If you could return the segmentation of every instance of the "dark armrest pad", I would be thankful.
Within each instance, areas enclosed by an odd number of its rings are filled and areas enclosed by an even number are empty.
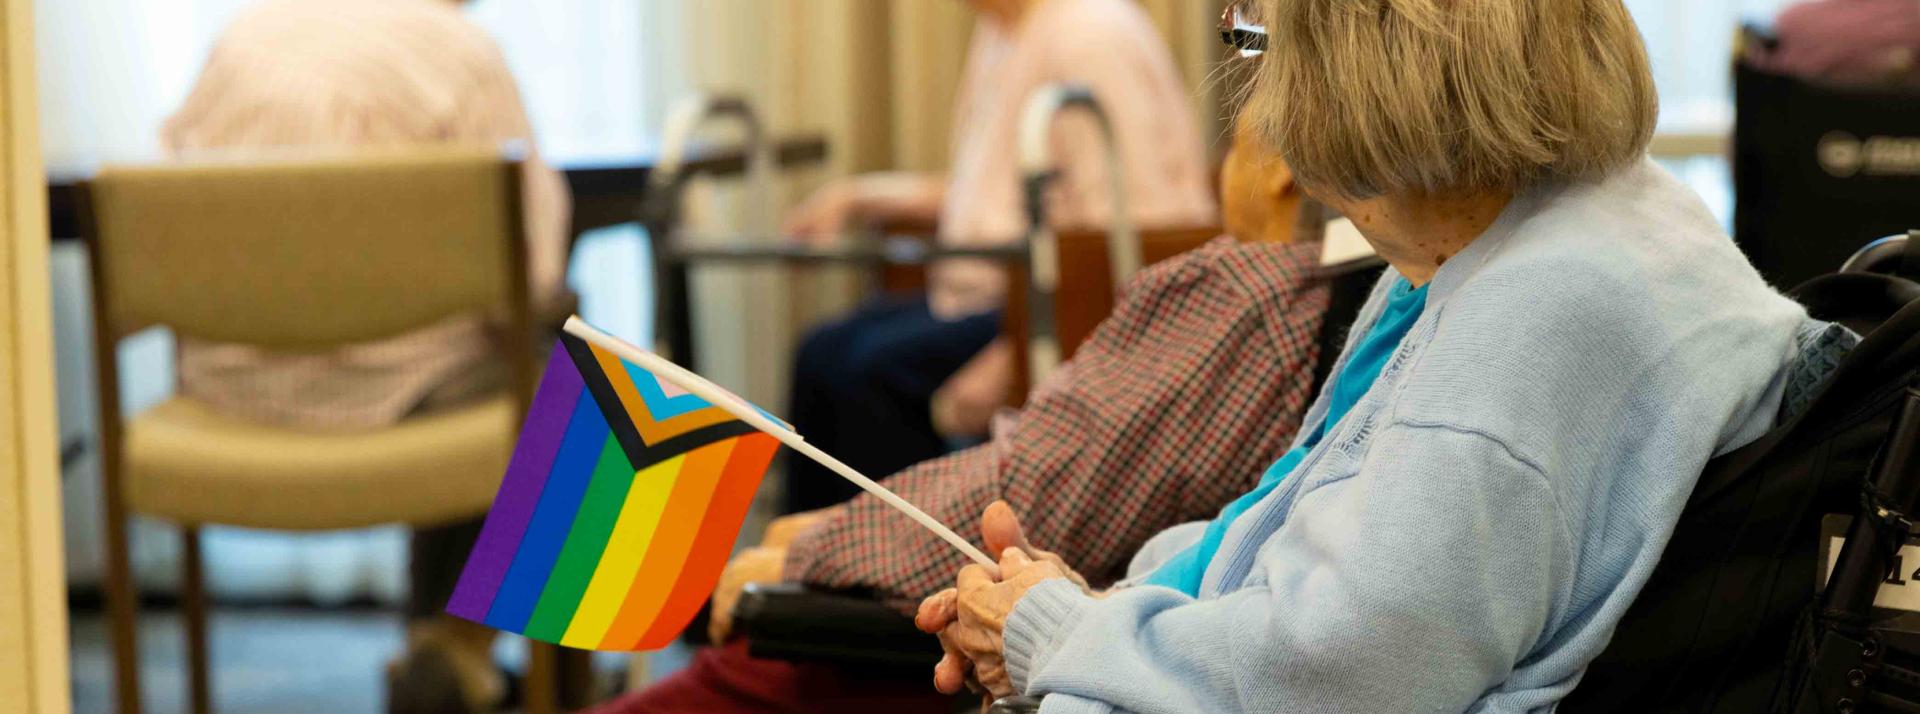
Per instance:
[[[735,630],[749,640],[749,653],[756,657],[793,661],[854,664],[915,669],[925,672],[940,660],[942,652],[936,638],[919,631],[910,618],[868,597],[809,589],[799,584],[748,585],[735,610]]]
[[[992,704],[988,714],[1034,714],[1038,712],[1042,703],[1041,699],[1035,697],[1017,696],[1012,696],[999,699]]]

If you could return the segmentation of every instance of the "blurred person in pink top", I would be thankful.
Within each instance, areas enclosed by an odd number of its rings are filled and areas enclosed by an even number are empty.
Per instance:
[[[1860,85],[1897,85],[1920,86],[1920,0],[1816,0],[1794,4],[1783,11],[1775,22],[1776,45],[1765,54],[1762,64],[1773,70],[1813,80]]]
[[[1131,0],[967,0],[978,15],[955,108],[950,171],[943,174],[881,173],[851,177],[823,188],[791,212],[783,229],[804,240],[834,237],[863,222],[936,222],[941,243],[958,246],[986,246],[1018,242],[1027,230],[1017,158],[1018,125],[1023,104],[1034,91],[1059,82],[1088,86],[1113,123],[1126,176],[1129,210],[1136,224],[1150,228],[1213,224],[1215,213],[1205,149],[1174,60],[1143,9]],[[866,474],[888,474],[947,452],[949,439],[983,436],[991,415],[1006,400],[1013,378],[1012,350],[997,336],[1008,277],[1003,267],[985,260],[951,260],[932,267],[927,294],[878,299],[843,320],[818,328],[803,341],[797,357],[789,415],[802,434]],[[1111,213],[1103,139],[1092,118],[1070,112],[1057,120],[1051,135],[1061,174],[1045,204],[1055,226],[1102,227]],[[833,505],[857,493],[850,485],[804,458],[788,458],[787,508],[791,513]]]
[[[189,96],[162,129],[162,144],[174,155],[425,144],[531,145],[532,133],[514,80],[496,44],[450,0],[267,0],[245,10],[219,37]],[[489,395],[505,386],[505,367],[492,361],[490,341],[503,338],[482,315],[464,315],[400,336],[320,354],[277,353],[246,345],[179,341],[179,392],[218,409],[268,423],[315,429],[346,430],[379,428],[421,412]],[[411,548],[408,653],[390,666],[389,709],[398,712],[489,711],[505,694],[506,682],[491,660],[492,630],[447,616],[442,610],[481,522],[415,530]],[[529,150],[524,179],[530,271],[538,314],[562,314],[569,299],[563,284],[570,203],[562,178]]]

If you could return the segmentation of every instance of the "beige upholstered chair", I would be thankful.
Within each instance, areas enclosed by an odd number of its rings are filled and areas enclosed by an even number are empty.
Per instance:
[[[198,530],[203,523],[295,530],[350,528],[382,523],[435,524],[478,515],[487,509],[505,467],[535,377],[518,165],[492,151],[439,149],[105,168],[81,191],[93,252],[95,344],[102,429],[109,610],[121,713],[139,711],[135,626],[138,600],[130,577],[126,523],[131,512],[173,522],[184,532],[183,608],[186,620],[192,710],[205,713],[210,707],[206,629]],[[512,376],[512,392],[373,432],[313,432],[260,424],[213,411],[187,398],[176,398],[122,422],[114,350],[121,338],[151,326],[167,326],[178,335],[283,350],[313,350],[396,335],[452,315],[476,312],[499,317],[507,337],[496,341]],[[541,664],[529,679],[530,705],[551,692],[550,667]]]

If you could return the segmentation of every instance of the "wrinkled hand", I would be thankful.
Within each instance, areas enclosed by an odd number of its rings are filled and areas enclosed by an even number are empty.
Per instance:
[[[988,432],[992,416],[1007,404],[1012,389],[1015,370],[1013,348],[1005,338],[996,340],[964,365],[941,385],[931,397],[931,417],[937,432],[947,437],[979,437]]]
[[[1027,540],[1015,514],[1003,500],[990,505],[983,517],[982,532],[990,551],[1002,553],[997,572],[977,564],[967,566],[959,574],[956,588],[945,590],[923,601],[915,622],[922,631],[938,634],[945,654],[935,669],[935,685],[940,691],[951,694],[976,684],[997,698],[1015,693],[1004,663],[1002,634],[1005,622],[1020,598],[1035,584],[1051,578],[1065,578],[1086,589],[1085,579],[1070,569],[1058,555],[1034,548]]]
[[[945,178],[941,175],[906,172],[879,172],[840,179],[817,191],[789,213],[782,226],[783,232],[797,240],[823,242],[835,240],[863,224],[896,221],[930,222],[935,220],[944,201]]]
[[[844,233],[855,218],[859,201],[858,187],[852,179],[844,179],[827,185],[817,190],[787,214],[781,228],[783,234],[796,240],[819,242],[836,238]]]
[[[998,565],[1000,580],[985,565],[969,565],[960,572],[956,588],[945,591],[924,601],[915,623],[924,631],[937,632],[944,651],[943,659],[935,667],[935,685],[942,693],[955,694],[966,686],[969,674],[993,697],[1005,697],[1016,693],[1005,667],[1003,648],[1003,634],[1005,622],[1022,596],[1033,586],[1045,580],[1066,578],[1066,572],[1053,563],[1031,560],[1019,548],[1007,548]],[[941,621],[948,624],[935,630],[929,628]]]
[[[723,570],[712,598],[709,631],[710,641],[716,644],[725,642],[731,631],[735,608],[747,584],[780,582],[787,550],[783,547],[755,547],[744,550],[733,558]]]
[[[1092,593],[1084,577],[1079,574],[1056,553],[1037,548],[1026,537],[1023,527],[1011,506],[1003,500],[998,500],[988,506],[982,517],[982,536],[988,553],[1002,553],[1009,548],[1019,548],[1030,560],[1052,564],[1059,569],[1065,577],[1087,592]]]
[[[830,507],[783,516],[775,518],[768,524],[760,544],[762,547],[777,548],[786,548],[802,533],[832,518],[845,510],[844,504]]]

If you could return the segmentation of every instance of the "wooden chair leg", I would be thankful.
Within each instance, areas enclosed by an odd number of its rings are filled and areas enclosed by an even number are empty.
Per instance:
[[[557,698],[564,711],[577,711],[593,705],[594,683],[592,664],[592,652],[565,648],[558,648]]]
[[[528,668],[524,682],[524,697],[523,708],[526,714],[558,714],[558,684],[559,654],[557,646],[528,639],[529,647]]]
[[[207,612],[200,531],[195,525],[183,528],[182,549],[183,572],[181,601],[188,657],[187,667],[190,710],[193,714],[211,714],[212,706],[211,699]]]
[[[103,518],[105,522],[106,568],[105,576],[106,606],[113,656],[117,712],[121,714],[139,714],[141,710],[137,632],[139,614],[137,589],[131,573],[128,530],[129,516],[109,480],[108,491],[104,499]]]

